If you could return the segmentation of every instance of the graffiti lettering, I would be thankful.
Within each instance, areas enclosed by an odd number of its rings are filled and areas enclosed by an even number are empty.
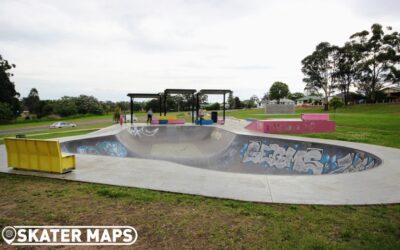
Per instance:
[[[320,148],[306,148],[304,149],[298,148],[298,145],[291,145],[283,146],[276,144],[269,144],[256,140],[251,140],[242,147],[241,154],[242,163],[248,163],[259,164],[260,167],[273,168],[285,170],[289,173],[322,174],[338,173],[359,171],[372,168],[375,166],[375,162],[372,158],[365,154],[355,153],[348,153],[341,157],[336,154],[330,155],[324,152],[324,150]]]
[[[153,136],[157,134],[159,129],[160,128],[156,128],[152,129],[144,127],[139,127],[133,126],[127,130],[132,135],[136,137],[147,136]]]

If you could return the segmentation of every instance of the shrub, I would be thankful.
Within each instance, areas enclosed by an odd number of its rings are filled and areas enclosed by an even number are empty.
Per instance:
[[[59,114],[61,116],[67,116],[74,115],[78,113],[78,111],[74,98],[70,97],[62,97],[60,100],[55,103],[54,107],[55,113]]]
[[[0,123],[6,123],[12,121],[14,117],[12,110],[9,104],[1,102],[0,103]]]
[[[220,110],[220,108],[221,108],[219,103],[215,102],[217,103],[214,103],[204,108],[207,110]]]
[[[335,109],[342,107],[344,104],[340,98],[336,96],[334,96],[329,102],[329,106],[333,108],[334,110],[335,111],[337,110]]]

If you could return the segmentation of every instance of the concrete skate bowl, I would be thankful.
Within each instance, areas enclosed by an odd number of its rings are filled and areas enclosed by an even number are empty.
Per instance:
[[[145,126],[129,128],[115,135],[105,136],[62,142],[62,151],[68,153],[102,155],[120,157],[129,157],[167,161],[194,167],[221,171],[256,174],[303,175],[335,174],[362,171],[374,168],[381,164],[381,159],[370,153],[361,150],[334,145],[302,141],[236,134],[219,128],[200,126]]]

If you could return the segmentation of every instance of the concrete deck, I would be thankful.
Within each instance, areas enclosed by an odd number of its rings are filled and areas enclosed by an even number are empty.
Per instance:
[[[374,154],[382,159],[382,165],[372,169],[355,173],[324,175],[268,175],[233,173],[210,170],[187,166],[165,161],[88,155],[77,155],[77,169],[70,173],[62,175],[13,170],[6,167],[6,154],[4,145],[0,145],[0,172],[17,174],[30,175],[61,179],[141,188],[189,194],[248,201],[282,203],[305,204],[324,204],[328,205],[345,204],[367,204],[400,203],[400,150],[398,149],[365,144],[289,136],[274,135],[268,134],[269,138],[282,138],[334,144],[363,150]],[[235,133],[250,135],[268,136],[262,133],[251,132],[243,128],[250,122],[234,119],[227,119],[227,123],[219,127]],[[115,125],[84,136],[69,137],[60,139],[62,141],[116,134],[125,128]]]

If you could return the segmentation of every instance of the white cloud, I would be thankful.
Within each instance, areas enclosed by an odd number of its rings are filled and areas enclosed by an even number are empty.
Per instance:
[[[0,3],[0,54],[11,62],[17,64],[14,80],[21,95],[26,95],[32,87],[37,87],[42,98],[57,98],[63,95],[91,94],[103,100],[126,100],[126,92],[157,92],[169,88],[231,88],[242,98],[248,98],[253,94],[262,95],[274,81],[288,82],[291,91],[303,91],[301,60],[310,53],[319,42],[326,41],[337,44],[343,44],[352,33],[369,28],[371,24],[378,21],[385,25],[391,25],[399,31],[400,23],[398,11],[384,6],[393,6],[394,1],[385,1],[380,9],[374,1],[319,1],[315,0],[263,1],[203,1],[199,0],[143,1],[32,1],[4,0]]]

